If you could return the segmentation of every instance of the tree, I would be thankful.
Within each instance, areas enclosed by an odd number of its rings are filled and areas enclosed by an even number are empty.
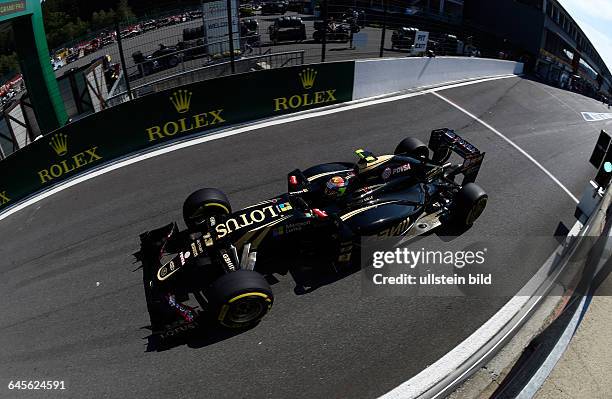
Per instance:
[[[72,39],[65,28],[69,21],[69,17],[66,13],[58,11],[48,11],[44,17],[44,21],[48,44],[50,49],[56,48]]]
[[[132,22],[135,20],[135,16],[131,8],[128,3],[128,0],[120,0],[118,5],[116,14],[118,19],[123,22]]]
[[[114,24],[117,19],[117,15],[115,11],[116,10],[110,9],[107,13],[107,20],[105,25],[108,26],[110,26]]]
[[[96,30],[106,28],[113,25],[115,21],[116,15],[115,11],[111,8],[109,11],[101,10],[92,14],[91,23],[91,27]]]
[[[8,55],[0,55],[0,76],[12,75],[19,72],[19,65],[16,53],[13,53]],[[1,85],[4,82],[0,82]]]
[[[11,29],[7,29],[6,31],[0,32],[0,55],[6,55],[10,54],[14,52],[14,47],[15,47],[13,35]]]
[[[43,0],[42,7],[44,22],[50,49],[71,45],[71,42],[87,33],[90,29],[97,30],[108,28],[113,26],[116,20],[124,24],[132,24],[137,20],[132,6],[141,14],[149,12],[153,9],[168,7],[168,0],[98,0],[94,1],[74,0]],[[202,0],[174,0],[171,7],[197,6]],[[1,40],[0,39],[0,54],[4,53]],[[5,49],[4,54],[12,52],[11,48]]]
[[[83,37],[89,30],[89,23],[84,21],[77,17],[76,21],[72,21],[67,24],[65,28],[69,35],[71,40]]]
[[[89,23],[77,17],[74,21],[67,13],[61,12],[48,12],[44,20],[48,44],[50,49],[54,49],[65,45],[86,34],[89,29]]]
[[[99,28],[102,22],[106,17],[106,14],[104,10],[99,11],[101,12],[93,12],[91,22],[93,30]]]

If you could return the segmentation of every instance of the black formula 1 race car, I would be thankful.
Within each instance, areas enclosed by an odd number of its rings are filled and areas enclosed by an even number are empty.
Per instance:
[[[159,71],[175,67],[180,63],[182,55],[179,49],[175,46],[168,46],[160,44],[158,49],[148,56],[144,56],[141,51],[135,51],[132,55],[135,64],[136,64],[141,77],[147,76]]]
[[[259,322],[271,308],[275,297],[265,276],[274,273],[286,273],[290,263],[309,254],[327,261],[316,263],[330,272],[342,274],[348,269],[361,266],[353,262],[362,236],[401,236],[407,239],[444,226],[467,228],[478,218],[485,208],[489,196],[474,182],[485,155],[450,129],[432,130],[428,147],[416,138],[406,138],[397,145],[393,155],[377,155],[357,149],[358,163],[340,162],[321,164],[302,171],[297,169],[288,174],[288,192],[234,212],[226,195],[217,189],[205,188],[192,193],[184,202],[183,215],[187,229],[181,232],[176,222],[140,235],[141,249],[136,255],[142,263],[145,294],[154,334],[165,338],[210,322],[232,328],[248,328]],[[453,153],[462,159],[460,163],[449,162]]]
[[[282,17],[278,18],[269,26],[268,31],[270,40],[274,45],[280,42],[295,41],[297,42],[306,40],[306,27],[301,18],[293,16],[291,17]]]
[[[349,41],[351,37],[351,30],[355,29],[352,33],[356,33],[359,29],[358,25],[346,23],[342,23],[330,22],[326,25],[324,21],[314,21],[314,27],[315,31],[313,34],[313,40],[318,43],[322,41],[325,34],[326,41],[332,42],[336,41],[345,43]]]

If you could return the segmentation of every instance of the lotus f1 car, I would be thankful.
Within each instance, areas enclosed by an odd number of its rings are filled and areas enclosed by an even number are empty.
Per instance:
[[[270,265],[286,264],[306,253],[326,258],[330,273],[341,272],[351,266],[361,236],[382,235],[412,237],[443,226],[469,227],[482,214],[487,202],[488,195],[474,183],[485,154],[449,129],[432,130],[428,147],[416,138],[406,138],[397,145],[393,155],[376,155],[364,150],[356,150],[359,160],[355,163],[340,162],[321,164],[302,171],[297,169],[288,174],[288,192],[234,212],[226,195],[217,189],[205,188],[192,193],[184,202],[183,214],[187,230],[180,231],[176,222],[140,235],[141,249],[136,256],[142,262],[145,295],[154,333],[166,337],[194,327],[198,320],[207,320],[231,328],[246,328],[258,323],[271,308],[274,298],[269,283],[263,276],[274,272]],[[448,162],[453,152],[461,158],[461,163]]]

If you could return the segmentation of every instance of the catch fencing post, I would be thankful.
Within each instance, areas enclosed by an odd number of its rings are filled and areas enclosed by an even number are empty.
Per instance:
[[[129,96],[130,100],[134,99],[130,84],[124,53],[119,23],[117,20],[115,23],[115,29],[118,48],[122,70],[124,77],[126,85],[126,89]]]
[[[327,0],[323,0],[323,31],[322,44],[321,63],[325,63],[326,47],[326,41],[328,22],[328,17]]]
[[[232,4],[232,0],[227,0],[227,12],[228,26],[229,44],[230,54],[231,70],[232,74],[235,74],[235,59],[234,50],[233,35],[232,16],[232,12],[231,8]]]
[[[379,57],[383,58],[384,45],[386,32],[387,14],[387,4],[388,0],[383,0],[384,4],[383,24],[381,38],[379,54]]]

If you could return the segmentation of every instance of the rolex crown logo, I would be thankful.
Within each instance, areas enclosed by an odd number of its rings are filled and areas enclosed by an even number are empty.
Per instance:
[[[173,92],[171,97],[170,95],[170,100],[174,106],[178,113],[185,113],[189,111],[192,92],[188,92],[187,90],[178,90]]]
[[[317,75],[317,71],[311,68],[306,68],[299,73],[300,80],[302,85],[303,85],[304,89],[309,89],[313,87]]]
[[[62,156],[66,155],[68,151],[67,136],[66,134],[60,133],[56,133],[51,139],[49,143],[49,144],[57,154],[57,155]]]

